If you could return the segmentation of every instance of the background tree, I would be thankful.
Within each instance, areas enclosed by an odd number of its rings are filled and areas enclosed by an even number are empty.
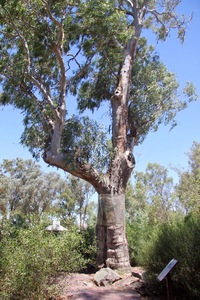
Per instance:
[[[58,204],[58,214],[63,216],[66,220],[71,219],[77,220],[80,229],[86,228],[88,223],[92,222],[92,218],[94,213],[91,212],[91,208],[95,209],[95,203],[92,201],[90,199],[94,191],[90,184],[78,178],[71,176],[67,176],[67,184],[65,190],[60,194]]]
[[[149,225],[152,224],[165,223],[169,221],[171,216],[176,208],[176,199],[175,195],[174,188],[173,178],[168,176],[168,172],[167,168],[156,163],[148,163],[148,164],[144,172],[135,172],[134,177],[134,185],[127,190],[133,191],[128,193],[128,199],[126,191],[126,199],[128,200],[129,204],[127,208],[128,218],[130,221],[134,219],[139,212],[147,213],[149,221]]]
[[[181,203],[176,194],[173,178],[169,176],[168,169],[156,163],[149,163],[144,172],[135,172],[132,185],[129,183],[126,192],[126,206],[127,228],[127,236],[129,244],[129,251],[132,265],[146,265],[147,261],[147,257],[149,257],[149,249],[157,237],[162,227],[166,228],[183,221],[184,216]]]
[[[4,160],[0,167],[0,185],[1,189],[0,200],[0,212],[4,217],[17,219],[20,216],[30,221],[32,215],[34,215],[40,220],[45,212],[50,213],[54,205],[54,201],[57,200],[59,195],[66,186],[66,181],[61,178],[60,175],[52,172],[46,174],[42,172],[40,166],[31,160],[23,160],[19,158],[15,160]]]
[[[178,171],[179,175],[179,181],[177,185],[176,186],[176,190],[179,201],[185,214],[188,214],[192,212],[199,213],[200,205],[200,144],[196,142],[194,142],[188,155],[189,160],[188,161],[189,165],[189,169],[187,170],[180,170]]]
[[[146,187],[140,179],[137,171],[134,175],[135,180],[133,185],[129,180],[126,191],[125,196],[126,213],[126,217],[129,222],[133,221],[139,212],[145,212],[147,209],[148,204],[147,199],[146,191]]]
[[[129,1],[101,0],[73,1],[24,0],[20,1],[1,1],[0,23],[1,55],[0,71],[3,90],[1,97],[1,104],[12,104],[23,112],[25,129],[20,142],[28,147],[37,158],[41,152],[44,161],[91,183],[99,195],[97,226],[98,258],[98,266],[106,265],[114,268],[129,267],[129,258],[125,230],[125,189],[135,163],[132,153],[133,147],[143,140],[150,130],[157,130],[160,123],[172,123],[177,112],[186,106],[185,98],[179,98],[179,87],[174,74],[168,71],[142,34],[143,28],[152,29],[160,40],[164,40],[169,36],[171,29],[177,29],[179,37],[183,42],[187,20],[183,15],[177,16],[176,9],[181,0],[157,0]],[[107,101],[109,119],[107,129],[85,116],[78,115],[70,117],[70,101],[74,102],[72,95],[76,97],[79,112],[96,111],[103,101]],[[192,85],[188,84],[183,90],[186,99],[192,100],[194,92]]]

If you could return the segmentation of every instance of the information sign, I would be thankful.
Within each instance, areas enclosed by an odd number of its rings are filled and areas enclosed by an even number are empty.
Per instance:
[[[162,281],[169,273],[176,265],[178,262],[177,260],[173,259],[172,259],[162,271],[157,278],[159,281]]]

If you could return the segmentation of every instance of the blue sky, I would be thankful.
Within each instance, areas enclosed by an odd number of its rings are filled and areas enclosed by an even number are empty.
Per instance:
[[[144,171],[148,162],[156,162],[170,169],[171,165],[175,167],[186,168],[188,160],[186,154],[192,146],[193,141],[200,142],[200,99],[197,102],[191,103],[188,108],[178,114],[176,119],[178,124],[172,131],[169,131],[170,127],[161,126],[159,130],[155,133],[150,133],[147,137],[143,144],[135,148],[134,153],[136,161],[136,171]],[[156,44],[156,48],[161,58],[169,70],[177,74],[177,77],[182,86],[188,81],[192,81],[196,87],[198,93],[200,96],[200,77],[199,73],[200,65],[200,44],[199,40],[200,20],[200,0],[183,0],[179,10],[188,15],[193,12],[193,19],[188,28],[184,44],[182,44],[173,36],[163,43]],[[0,162],[4,159],[14,159],[18,157],[25,159],[32,158],[30,153],[19,143],[21,134],[23,130],[22,121],[22,117],[19,111],[11,107],[4,108],[0,107]],[[53,168],[46,169],[46,165],[41,160],[40,163],[45,172]],[[170,170],[170,174],[176,177],[174,173]],[[53,170],[56,171],[55,167]]]
[[[161,126],[157,132],[149,134],[145,141],[139,147],[135,148],[136,166],[136,170],[140,171],[144,171],[148,162],[156,162],[170,168],[170,164],[175,167],[186,168],[188,160],[187,155],[194,141],[200,142],[200,97],[197,101],[192,103],[184,110],[177,115],[176,119],[178,124],[173,130],[169,131],[170,127],[168,126]],[[185,85],[185,82],[190,81],[194,83],[198,95],[200,95],[200,77],[199,73],[200,63],[200,44],[198,40],[200,25],[200,0],[183,0],[179,10],[187,15],[193,12],[193,18],[188,27],[184,44],[181,44],[175,37],[169,38],[166,42],[157,44],[156,47],[161,59],[165,64],[169,70],[175,73],[181,85]],[[174,172],[170,173],[174,176]]]

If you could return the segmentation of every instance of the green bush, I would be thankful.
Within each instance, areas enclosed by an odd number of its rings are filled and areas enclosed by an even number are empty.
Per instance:
[[[162,225],[158,233],[157,237],[152,240],[151,245],[147,250],[145,263],[151,274],[158,275],[169,261],[173,258],[177,259],[179,263],[172,272],[172,278],[177,299],[200,299],[200,292],[199,288],[200,280],[200,218],[191,215],[175,224],[168,224]]]
[[[95,269],[96,263],[96,252],[97,254],[96,236],[95,227],[93,226],[89,226],[87,229],[81,230],[80,235],[81,233],[82,245],[82,250],[81,252],[87,264],[86,267],[85,271],[90,271],[87,269],[87,266],[93,267],[93,269]]]
[[[34,226],[28,229],[21,229],[17,231],[11,226],[1,235],[0,248],[1,261],[0,266],[0,299],[5,300],[34,300],[47,299],[48,293],[48,280],[60,272],[71,272],[77,271],[83,268],[85,264],[85,261],[81,253],[81,236],[73,230],[68,231],[57,235],[47,232],[40,226]]]
[[[146,260],[146,254],[148,246],[154,236],[156,235],[157,231],[157,227],[152,225],[150,227],[149,223],[148,214],[144,212],[141,211],[140,210],[133,220],[127,222],[126,230],[129,249],[130,261],[132,266],[139,265],[143,265]]]

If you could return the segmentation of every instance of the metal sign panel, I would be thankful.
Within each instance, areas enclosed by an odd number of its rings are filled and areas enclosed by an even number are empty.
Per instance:
[[[169,273],[175,266],[178,262],[177,260],[173,259],[172,259],[162,271],[157,278],[159,281],[162,281]]]

